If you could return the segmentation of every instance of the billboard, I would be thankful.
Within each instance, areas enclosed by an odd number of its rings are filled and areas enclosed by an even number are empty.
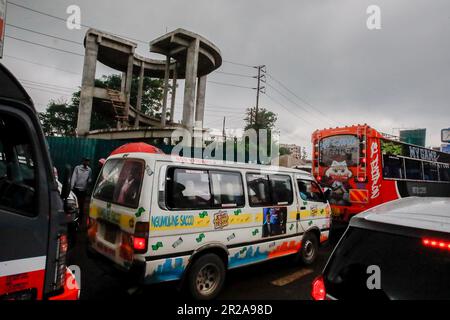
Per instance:
[[[426,129],[413,129],[409,130],[401,130],[400,133],[400,141],[410,144],[412,144],[424,147],[425,145],[426,133]]]
[[[445,143],[450,143],[450,128],[446,128],[448,129],[442,129],[441,132],[441,141]]]
[[[6,22],[6,4],[7,0],[0,0],[0,58],[4,57],[3,56],[3,49],[5,32]]]

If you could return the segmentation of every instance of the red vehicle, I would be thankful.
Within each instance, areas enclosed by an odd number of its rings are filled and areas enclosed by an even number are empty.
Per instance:
[[[67,225],[69,220],[64,210],[70,191],[70,179],[65,181],[60,194],[53,172],[53,168],[44,136],[37,115],[30,98],[23,88],[7,69],[0,64],[0,300],[76,300],[79,296],[79,287],[72,272],[67,268],[65,260],[68,245],[67,240]]]
[[[333,222],[347,224],[352,216],[374,206],[396,199],[409,196],[437,196],[446,197],[450,196],[450,154],[443,153],[438,151],[397,141],[394,137],[383,134],[365,124],[345,127],[316,130],[312,135],[313,150],[312,173],[322,186],[329,189],[329,198],[333,213]]]

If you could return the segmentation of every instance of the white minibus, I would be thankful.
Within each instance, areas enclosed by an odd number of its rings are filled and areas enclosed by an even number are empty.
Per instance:
[[[328,239],[331,209],[320,187],[309,173],[301,170],[240,163],[230,163],[179,157],[155,153],[142,152],[141,144],[129,144],[122,153],[115,153],[107,159],[97,180],[90,205],[88,234],[90,251],[106,257],[115,265],[132,273],[137,273],[144,284],[180,280],[196,299],[211,299],[217,296],[223,286],[226,270],[289,255],[296,255],[305,264],[312,264],[316,258],[319,245]]]

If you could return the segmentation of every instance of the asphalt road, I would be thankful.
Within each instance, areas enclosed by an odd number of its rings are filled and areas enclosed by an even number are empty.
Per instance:
[[[318,258],[312,266],[303,266],[298,263],[294,263],[290,257],[281,258],[241,268],[230,270],[227,274],[225,285],[218,299],[223,300],[229,299],[238,300],[264,299],[277,300],[305,300],[310,299],[311,282],[321,271],[324,266],[331,251],[329,245],[320,249]],[[185,300],[188,296],[182,291],[178,291],[176,283],[166,283],[143,286],[137,286],[130,284],[126,277],[120,272],[112,272],[102,269],[100,265],[86,255],[86,239],[80,235],[76,247],[68,254],[68,264],[74,264],[79,266],[81,270],[81,300],[108,300],[125,299],[138,300],[142,299],[161,300]]]

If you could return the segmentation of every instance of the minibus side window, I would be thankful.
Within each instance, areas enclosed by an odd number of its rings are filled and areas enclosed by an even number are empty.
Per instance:
[[[213,198],[213,202],[215,207],[239,207],[244,206],[245,202],[241,174],[238,172],[228,172],[210,171],[211,177]]]
[[[35,164],[33,151],[30,137],[24,127],[20,120],[12,116],[4,114],[0,114],[0,207],[27,216],[33,216],[37,215],[36,208],[37,206],[36,191]]]
[[[266,206],[271,205],[271,202],[268,176],[264,174],[252,174],[250,173],[246,175],[248,190],[248,194],[250,206],[254,207],[261,206]]]
[[[209,175],[207,170],[201,170],[178,168],[169,168],[167,178],[167,187],[166,198],[168,207],[172,209],[203,209],[210,208],[212,196],[211,195],[209,179]]]
[[[319,186],[314,181],[304,180],[297,180],[299,191],[300,198],[304,201],[325,202],[326,202],[325,198]]]
[[[293,195],[291,179],[289,176],[281,175],[270,175],[269,178],[271,189],[272,199],[273,205],[288,205],[292,204],[293,200]]]

